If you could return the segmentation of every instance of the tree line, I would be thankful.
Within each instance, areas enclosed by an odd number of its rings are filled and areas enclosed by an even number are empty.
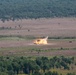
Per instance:
[[[63,56],[58,57],[56,56],[52,57],[54,58],[42,57],[37,57],[36,59],[32,59],[28,57],[5,57],[1,56],[0,59],[0,75],[16,75],[20,74],[35,75],[64,75],[62,74],[57,73],[59,72],[53,71],[53,72],[50,70],[56,68],[57,70],[57,68],[65,70],[69,70],[72,69],[73,71],[73,67],[69,66],[72,64],[76,65],[75,60],[74,62],[74,57],[69,57],[67,58]],[[67,73],[67,75],[75,75],[75,73]]]
[[[39,18],[43,18],[58,17],[76,17],[76,0],[0,0],[0,18],[2,21],[12,19],[10,20],[20,19],[35,18],[35,19]]]

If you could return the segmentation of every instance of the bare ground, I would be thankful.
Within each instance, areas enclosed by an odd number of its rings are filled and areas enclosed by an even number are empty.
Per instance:
[[[54,37],[59,36],[65,36],[63,37],[68,36],[76,36],[76,32],[75,34],[76,30],[76,18],[54,18],[50,19],[36,19],[38,20],[32,19],[33,20],[29,19],[25,20],[13,21],[15,22],[11,21],[7,21],[4,23],[0,21],[0,27],[4,27],[8,28],[7,27],[12,29],[10,30],[11,29],[7,30],[0,30],[0,35],[21,35],[25,36],[25,35],[40,36],[48,36],[46,35],[51,36],[56,36]]]
[[[13,35],[17,35],[26,36],[24,37],[29,36],[42,37],[44,36],[57,37],[61,36],[59,37],[76,37],[76,18],[53,18],[51,19],[35,19],[37,20],[33,19],[32,20],[30,19],[25,20],[13,21],[15,22],[11,21],[7,21],[4,23],[0,21],[0,28],[4,27],[3,28],[5,29],[0,29],[0,35],[8,35],[6,36]],[[10,39],[6,40],[6,39],[4,40],[0,40],[0,55],[17,55],[32,56],[46,56],[61,55],[72,56],[76,56],[76,49],[75,51],[76,45],[76,39],[64,40],[63,39],[59,40],[50,40],[49,38],[48,43],[48,45],[35,45],[33,44],[33,40],[25,40],[27,39],[19,40],[8,40]],[[40,52],[36,51],[27,51],[27,48],[28,48],[32,49],[33,48],[46,50],[49,49],[50,51],[47,51],[43,52],[45,51]],[[51,48],[56,49],[60,49],[56,51],[55,51],[50,50],[50,49],[53,49]],[[66,50],[61,50],[61,48],[63,48]],[[26,49],[20,49],[22,48],[26,48]],[[71,43],[68,41],[72,41]],[[68,49],[65,49],[66,48]]]

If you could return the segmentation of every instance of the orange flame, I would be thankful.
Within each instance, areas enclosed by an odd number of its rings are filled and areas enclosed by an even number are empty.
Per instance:
[[[34,42],[34,44],[40,45],[38,44],[44,44],[42,45],[48,44],[47,41],[48,37],[41,39],[36,39]]]

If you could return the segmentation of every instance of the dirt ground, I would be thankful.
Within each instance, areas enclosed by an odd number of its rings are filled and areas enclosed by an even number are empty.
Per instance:
[[[76,18],[54,18],[50,19],[35,19],[37,20],[33,19],[32,20],[30,19],[24,20],[26,19],[22,20],[14,21],[15,22],[11,21],[5,21],[4,24],[1,20],[0,23],[0,27],[10,28],[8,29],[0,30],[0,35],[23,35],[23,36],[27,35],[38,36],[38,37],[43,36],[51,36],[49,37],[56,36],[54,37],[59,36],[63,36],[61,37],[69,36],[67,37],[71,36],[74,37],[72,36],[76,36]]]
[[[41,37],[45,36],[44,37],[48,36],[51,37],[76,37],[76,18],[54,18],[50,19],[31,19],[33,20],[29,19],[25,20],[24,18],[24,20],[10,21],[5,21],[4,24],[1,20],[0,23],[0,36],[4,35],[6,36],[7,34],[7,36],[11,35],[14,36],[12,35],[26,36],[24,37],[28,36]],[[19,39],[7,39],[5,38],[4,40],[0,38],[0,55],[13,55],[11,54],[18,55],[33,56],[47,56],[60,55],[75,56],[76,56],[76,39],[48,39],[48,44],[46,45],[34,45],[33,42],[35,40],[30,39],[32,40],[27,39],[29,40],[23,39],[25,38]],[[32,51],[28,49],[28,52],[27,49],[28,48],[33,49],[33,48],[45,50],[45,51],[44,51],[38,52],[38,50],[34,51]],[[55,51],[52,50],[51,49],[57,50]],[[47,50],[49,50],[51,51],[46,51]],[[25,48],[26,48],[26,49],[22,49]]]

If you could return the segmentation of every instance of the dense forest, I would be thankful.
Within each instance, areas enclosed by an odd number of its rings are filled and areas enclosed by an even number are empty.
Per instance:
[[[76,0],[0,0],[0,19],[3,20],[8,19],[6,20],[12,19],[10,20],[20,19],[35,18],[35,19],[39,18],[43,18],[58,17],[76,17]]]
[[[74,69],[73,64],[75,67],[76,63],[74,57],[67,57],[67,58],[63,56],[57,57],[58,56],[51,57],[53,58],[43,57],[39,57],[32,59],[34,58],[29,57],[25,58],[27,57],[5,57],[1,56],[0,59],[0,75],[16,75],[20,74],[35,75],[64,75],[62,73],[60,74],[56,71],[52,71],[50,70],[55,68],[59,69],[57,68],[65,70],[69,70],[69,71]],[[65,75],[76,75],[76,73],[72,72],[74,73],[70,73],[70,72]]]

